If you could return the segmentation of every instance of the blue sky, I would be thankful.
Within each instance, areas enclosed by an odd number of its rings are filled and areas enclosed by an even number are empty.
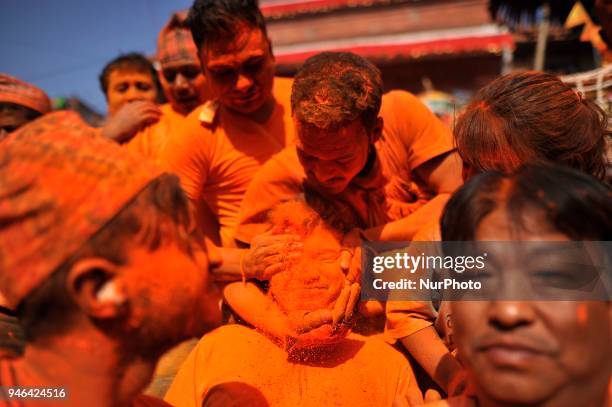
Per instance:
[[[152,55],[155,51],[157,34],[173,11],[188,8],[193,0],[1,0],[2,4],[0,15],[0,72],[4,72],[34,84],[46,91],[50,97],[67,96],[77,96],[100,112],[106,114],[106,103],[98,83],[98,75],[105,64],[120,53],[136,51]]]

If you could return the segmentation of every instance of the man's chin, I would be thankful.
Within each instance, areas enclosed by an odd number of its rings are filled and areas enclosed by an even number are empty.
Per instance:
[[[318,183],[316,184],[317,188],[318,189],[322,192],[328,195],[337,195],[341,194],[346,188],[347,184],[343,182],[342,183],[324,184]]]
[[[259,105],[250,105],[232,104],[228,106],[232,111],[245,115],[252,114],[258,111],[261,106]]]
[[[489,396],[501,402],[513,404],[533,404],[549,396],[549,392],[546,388],[546,382],[540,380],[532,375],[511,371],[498,372],[494,375],[489,375],[489,378],[495,377],[494,382],[485,378],[481,378],[483,389]]]
[[[260,109],[265,105],[266,99],[264,98],[258,98],[251,100],[246,101],[238,100],[229,100],[226,106],[230,108],[230,109],[239,113],[246,114],[251,114],[256,112]]]
[[[349,327],[345,325],[342,325],[338,328],[334,329],[331,324],[325,324],[306,333],[297,336],[296,341],[290,349],[291,353],[301,349],[309,349],[327,346],[343,341],[350,331]]]

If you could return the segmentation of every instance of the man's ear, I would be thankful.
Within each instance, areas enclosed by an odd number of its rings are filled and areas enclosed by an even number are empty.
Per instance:
[[[379,140],[382,136],[383,129],[384,123],[383,118],[379,116],[380,117],[377,117],[375,125],[373,127],[370,132],[370,143],[372,144]]]
[[[66,282],[67,286],[67,291],[85,314],[96,319],[110,319],[120,317],[126,310],[127,298],[123,284],[117,276],[119,267],[105,259],[97,258],[84,258],[76,262],[69,271]]]

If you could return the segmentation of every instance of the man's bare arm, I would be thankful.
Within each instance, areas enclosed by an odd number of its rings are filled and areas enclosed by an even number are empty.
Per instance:
[[[383,225],[365,230],[363,234],[368,240],[412,240],[414,236],[419,230],[433,219],[439,218],[450,196],[462,183],[462,163],[457,153],[451,152],[428,161],[415,169],[416,174],[436,196],[418,210],[406,217]]]
[[[403,345],[419,364],[440,387],[450,395],[457,392],[463,369],[455,357],[451,354],[433,326],[428,326],[400,340]]]

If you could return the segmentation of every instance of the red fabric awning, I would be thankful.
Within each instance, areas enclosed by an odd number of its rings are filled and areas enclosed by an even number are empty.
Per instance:
[[[343,8],[368,6],[379,3],[390,3],[390,0],[305,0],[300,1],[292,1],[262,4],[260,7],[265,17],[274,19],[292,15],[321,12]]]
[[[515,43],[511,34],[506,33],[494,35],[437,39],[388,43],[370,43],[366,45],[336,46],[318,47],[314,43],[310,49],[304,49],[297,51],[275,49],[275,56],[278,64],[299,64],[309,57],[323,51],[346,51],[355,53],[368,58],[385,60],[400,57],[411,59],[434,55],[455,54],[479,52],[494,53],[500,53],[505,49],[513,49]]]

